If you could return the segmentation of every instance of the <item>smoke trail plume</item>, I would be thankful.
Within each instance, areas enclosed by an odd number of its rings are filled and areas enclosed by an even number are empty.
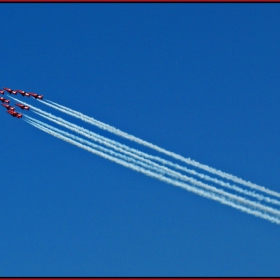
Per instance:
[[[82,120],[98,127],[130,140],[133,141],[167,155],[191,165],[204,170],[208,172],[219,176],[224,178],[254,189],[265,192],[276,197],[280,197],[279,193],[269,190],[264,187],[250,182],[251,181],[246,181],[233,175],[229,174],[200,163],[196,161],[189,158],[186,158],[182,156],[166,150],[146,141],[134,136],[124,132],[114,127],[96,120],[81,113],[66,107],[50,101],[47,102],[40,100],[39,101],[45,104],[60,111]]]
[[[126,160],[143,166],[146,168],[153,169],[160,173],[168,174],[169,176],[186,181],[198,187],[200,187],[222,195],[227,197],[233,200],[236,200],[241,203],[249,205],[252,207],[260,209],[264,211],[270,212],[276,215],[280,216],[280,212],[277,210],[263,205],[232,194],[226,192],[209,185],[205,184],[190,177],[185,176],[180,173],[174,171],[162,166],[155,164],[153,165],[144,163],[141,161],[137,160],[127,157],[122,157]],[[75,139],[76,140],[81,141],[88,144],[88,141],[82,139],[76,136],[71,135],[37,120],[33,119],[38,123],[40,127],[42,126],[49,127],[53,130],[57,130],[59,134],[67,134],[67,136]],[[112,151],[108,151],[108,149],[100,147],[101,149],[114,155],[120,157],[120,154],[116,153]],[[99,146],[92,143],[95,148]]]
[[[239,192],[267,202],[279,205],[280,203],[278,200],[275,200],[268,197],[245,190],[238,187],[211,177],[199,173],[193,170],[188,169],[171,163],[157,157],[150,156],[144,153],[128,147],[117,142],[106,138],[92,132],[83,128],[66,121],[51,114],[36,108],[34,108],[37,114],[47,119],[65,127],[69,129],[90,139],[110,147],[123,153],[125,153],[133,157],[138,157],[134,153],[138,154],[141,156],[148,158],[155,159],[163,163],[163,164],[168,163],[172,166],[183,170],[199,177],[206,180],[211,181],[222,186]],[[124,151],[122,148],[127,149],[129,152]],[[141,158],[142,162],[145,159]],[[119,149],[117,146],[122,147]],[[147,162],[151,163],[150,161]]]
[[[270,221],[277,224],[280,224],[280,220],[277,218],[266,213],[248,208],[241,205],[216,194],[202,190],[184,183],[179,182],[165,177],[164,176],[150,171],[132,164],[98,151],[85,145],[81,144],[76,141],[64,136],[49,129],[41,127],[37,127],[47,133],[67,142],[85,150],[109,160],[117,163],[124,166],[136,171],[140,172],[146,175],[176,186],[180,187],[189,191],[197,194],[206,198],[214,200],[226,205],[228,205],[232,207],[253,215]]]

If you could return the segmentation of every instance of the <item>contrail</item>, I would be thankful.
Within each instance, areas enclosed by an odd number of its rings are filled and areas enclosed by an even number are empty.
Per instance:
[[[82,132],[80,127],[79,129],[79,127],[64,120],[59,118],[60,120],[56,121],[51,118],[39,113],[42,117],[43,117],[67,128],[90,139],[99,143],[105,145],[118,151],[119,152],[126,154],[148,164],[148,165],[152,165],[158,168],[166,170],[170,176],[174,176],[174,174],[177,179],[185,180],[185,179],[182,174],[169,169],[164,166],[159,165],[151,161],[141,157],[110,144],[106,143],[101,139],[97,139],[94,137],[92,137],[86,133]],[[279,201],[265,197],[259,194],[254,193],[231,185],[227,183],[224,183],[215,179],[212,180],[216,183],[219,182],[221,186],[225,185],[229,188],[240,192],[245,194],[256,198],[260,200],[262,200],[279,205],[280,203]],[[58,131],[60,133],[67,133],[62,131],[37,120],[28,116],[25,116],[27,119],[45,126],[48,128]],[[95,145],[93,143],[86,141],[89,146],[90,144]],[[63,120],[64,124],[59,121]],[[57,117],[53,116],[53,118],[57,118]],[[69,137],[70,133],[69,135],[65,135]],[[189,177],[192,179],[194,178]],[[87,140],[82,140],[85,141]]]
[[[155,166],[147,164],[143,162],[124,155],[120,153],[117,153],[112,150],[105,148],[100,145],[95,144],[89,141],[73,135],[62,130],[58,129],[54,127],[30,117],[26,118],[28,119],[23,119],[27,122],[38,128],[46,128],[65,136],[74,139],[74,140],[92,147],[96,149],[112,155],[113,156],[117,157],[129,162],[133,162],[135,164],[141,165],[146,168],[154,170],[162,174],[168,173]]]
[[[79,112],[58,104],[54,102],[50,101],[46,102],[41,100],[38,100],[46,105],[77,118],[103,129],[125,138],[143,145],[177,159],[201,169],[224,178],[246,186],[252,188],[256,189],[260,191],[264,191],[267,190],[266,188],[250,182],[251,181],[246,181],[233,175],[229,174],[200,163],[196,161],[189,158],[186,158],[182,156],[166,150],[148,142],[134,136],[126,133],[114,127],[99,121],[98,121],[91,117],[89,117]],[[280,197],[279,193],[268,190],[269,194]]]
[[[206,180],[211,181],[215,183],[220,185],[256,198],[260,200],[263,200],[267,202],[275,204],[280,205],[280,201],[266,197],[262,195],[251,192],[230,184],[197,172],[171,163],[157,157],[150,156],[146,154],[126,146],[114,141],[101,136],[92,132],[88,130],[73,124],[61,118],[59,118],[51,114],[41,110],[34,107],[35,113],[36,113],[45,118],[69,129],[90,139],[98,142],[123,153],[125,153],[133,157],[137,157],[134,153],[138,154],[147,158],[156,159],[164,164],[168,163],[169,165],[174,167],[185,171]],[[131,152],[124,151],[123,147]],[[116,147],[117,144],[122,149]],[[145,162],[152,163],[149,160]],[[142,162],[145,159],[141,158]]]
[[[235,203],[230,200],[228,200],[222,196],[219,196],[210,192],[205,191],[181,182],[167,178],[162,175],[155,173],[122,160],[116,158],[101,152],[89,147],[69,138],[64,136],[49,129],[41,127],[37,127],[47,133],[54,136],[67,142],[92,153],[119,164],[146,175],[176,186],[180,187],[204,197],[217,201],[223,204],[231,206],[242,211],[253,215],[270,221],[277,224],[280,224],[280,220],[275,217],[262,212],[245,207],[239,204]]]
[[[218,193],[231,199],[236,200],[244,204],[250,205],[252,207],[258,208],[264,211],[270,212],[276,215],[280,216],[280,212],[277,210],[263,205],[246,199],[226,192],[209,185],[205,184],[190,177],[185,176],[180,173],[171,170],[163,166],[155,164],[155,167],[151,167],[151,165],[143,163],[142,161],[137,160],[124,156],[102,147],[100,147],[103,151],[108,152],[116,156],[124,158],[124,160],[133,162],[146,168],[153,169],[160,173],[164,173],[174,177],[188,182],[199,187]],[[55,128],[37,120],[32,118],[34,120],[38,123],[38,125],[34,125],[34,121],[32,121],[33,126],[37,126],[43,127],[41,126],[49,127],[52,131],[55,130],[60,134],[64,134],[74,139],[84,143],[92,145],[96,148],[99,148],[99,146],[73,135]]]
[[[106,141],[110,141],[115,143],[113,144],[115,144],[119,143],[112,140],[107,139],[99,135],[89,131],[85,129],[68,122],[60,118],[56,117],[51,114],[37,108],[31,106],[35,111],[38,114],[60,125],[62,125],[86,137],[90,138],[95,141],[100,142],[108,146],[108,142],[106,143],[102,142],[99,140],[101,138]],[[230,188],[243,193],[247,195],[250,195],[257,198],[257,199],[264,200],[271,203],[278,204],[279,204],[279,201],[268,198],[261,195],[246,191],[239,188],[235,186],[232,186],[229,184],[212,178],[205,175],[200,174],[195,171],[184,168],[184,170],[188,172],[191,171],[192,174],[202,177],[203,175],[204,179],[209,180],[209,177],[214,182],[226,187]],[[128,149],[133,150],[133,152],[141,153],[142,156],[147,156],[146,154],[130,148],[120,144],[118,144]],[[92,135],[93,134],[95,135],[93,136],[100,138],[98,139],[96,138],[92,138],[87,135],[87,133]],[[73,125],[76,129],[72,129]],[[271,190],[267,190],[268,194]],[[115,147],[111,146],[112,148],[116,149]],[[31,105],[27,104],[25,105],[29,106]],[[64,125],[67,124],[68,126]],[[135,155],[130,155],[133,156]]]

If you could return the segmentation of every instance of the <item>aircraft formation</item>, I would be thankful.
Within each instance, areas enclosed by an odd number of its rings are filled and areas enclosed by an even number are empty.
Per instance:
[[[24,96],[30,97],[31,96],[35,98],[35,99],[39,99],[41,100],[43,99],[43,95],[40,95],[32,92],[28,92],[21,90],[13,90],[9,88],[2,88],[4,89],[0,90],[0,94],[4,95],[5,91],[10,94],[17,95],[17,93],[21,94],[24,98]],[[2,104],[0,104],[8,110],[6,112],[12,116],[18,118],[22,118],[22,114],[15,111],[15,107],[13,107],[9,105],[10,101],[9,99],[5,99],[4,97],[0,97],[0,102],[1,100]],[[29,107],[19,103],[14,104],[23,110],[29,110]]]
[[[43,101],[43,96],[38,94],[21,90],[13,90],[9,88],[4,88],[0,90],[0,97],[1,105],[7,109],[7,113],[16,118],[22,118],[22,114],[15,111],[16,106],[24,110],[29,110],[31,105],[18,103],[10,105],[10,100],[3,98],[5,92],[15,95],[19,94],[41,100],[43,104],[106,131],[134,142],[177,160],[181,161],[183,165],[174,162],[145,152],[128,146],[121,142],[103,136],[38,108],[32,105],[32,111],[41,117],[53,122],[75,133],[73,134],[26,115],[23,120],[35,127],[51,135],[94,154],[133,170],[196,194],[232,207],[244,212],[280,225],[280,193],[242,179],[230,174],[164,149],[158,146],[127,133],[105,123],[99,121],[91,117],[51,101]],[[18,99],[11,96],[11,99],[20,102]],[[74,134],[79,134],[85,138],[82,138]],[[191,166],[195,167],[195,170],[189,168]],[[192,174],[190,178],[187,173]],[[242,192],[242,196],[237,194]]]

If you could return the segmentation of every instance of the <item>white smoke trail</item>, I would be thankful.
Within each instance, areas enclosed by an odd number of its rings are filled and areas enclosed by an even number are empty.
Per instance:
[[[142,165],[143,167],[157,171],[159,173],[164,174],[168,172],[166,172],[155,166],[147,164],[141,161],[137,160],[136,160],[131,157],[126,156],[120,153],[117,153],[112,150],[105,148],[100,145],[95,144],[89,141],[73,135],[62,130],[58,129],[54,127],[30,117],[26,118],[28,119],[24,119],[26,122],[38,128],[46,128],[65,136],[74,139],[74,140],[92,147],[103,152],[110,154],[115,157],[120,158],[128,162],[132,162],[135,164]]]
[[[92,139],[92,140],[100,142],[98,138],[106,142],[105,146],[106,144],[108,147],[111,142],[111,148],[116,149],[113,145],[118,146],[129,151],[129,153],[134,153],[138,154],[143,157],[149,158],[153,160],[156,160],[164,164],[167,164],[178,169],[184,170],[184,171],[199,177],[205,180],[211,181],[224,187],[226,187],[253,197],[258,198],[256,199],[267,201],[267,202],[279,205],[280,203],[279,201],[245,190],[238,187],[230,184],[208,176],[178,165],[165,160],[158,157],[152,156],[126,146],[110,139],[108,139],[85,129],[68,122],[60,118],[56,117],[51,114],[32,106],[36,113],[52,121],[64,126],[66,123],[69,127],[67,128],[72,130],[87,137]],[[280,194],[274,192],[270,190],[264,189],[262,191],[272,195],[280,196]],[[91,135],[91,137],[89,137],[83,133],[87,133]],[[21,102],[29,107],[31,105]],[[70,127],[70,126],[75,127],[75,130]],[[14,99],[20,102],[20,101],[15,98]],[[132,156],[134,155],[129,154]]]
[[[106,143],[101,139],[96,139],[92,137],[87,134],[82,132],[79,128],[71,127],[71,123],[70,123],[66,121],[65,120],[66,124],[62,124],[58,121],[53,120],[53,119],[43,115],[39,114],[47,119],[52,121],[67,128],[88,138],[101,144],[105,145],[118,151],[119,152],[126,154],[148,164],[148,165],[152,165],[156,167],[161,169],[163,168],[166,170],[170,176],[174,175],[180,175],[180,177],[175,177],[178,179],[184,180],[184,178],[182,174],[176,172],[169,169],[164,166],[159,165],[151,161],[144,158],[138,156],[133,153],[128,152],[120,148],[116,147],[113,145]],[[247,195],[254,197],[260,200],[262,200],[279,205],[280,205],[280,202],[276,200],[265,197],[261,195],[250,192],[234,186],[232,186],[227,183],[222,184],[224,183],[221,181],[219,181],[220,185],[228,185],[230,189],[236,190]],[[62,131],[55,128],[28,116],[25,116],[27,119],[45,126],[51,129],[57,130],[61,133]],[[215,182],[219,180],[213,179],[214,183]],[[170,175],[171,170],[173,174]]]
[[[144,153],[138,151],[134,149],[128,147],[117,142],[106,138],[92,132],[83,128],[66,121],[66,120],[57,117],[51,114],[36,108],[34,108],[35,112],[39,115],[47,119],[65,127],[92,140],[98,142],[116,150],[129,155],[133,157],[139,158],[135,153],[148,158],[155,159],[163,163],[169,163],[169,165],[183,170],[199,177],[206,180],[211,181],[224,187],[228,188],[264,201],[278,205],[280,205],[280,202],[277,200],[269,198],[259,194],[242,189],[238,187],[211,177],[199,173],[193,170],[188,169],[168,162],[157,157],[150,156]],[[148,160],[145,160],[150,164],[155,164]],[[125,151],[123,148],[129,150],[129,152]],[[143,157],[139,160],[145,161]],[[115,147],[117,146],[122,148]]]
[[[166,150],[146,141],[134,136],[124,132],[114,127],[99,121],[98,121],[91,117],[89,117],[79,112],[58,104],[54,102],[50,101],[46,102],[42,100],[38,100],[46,105],[77,118],[103,129],[125,138],[143,145],[177,159],[201,169],[224,178],[230,180],[248,187],[256,189],[260,191],[264,191],[267,190],[266,188],[250,182],[251,181],[246,181],[233,175],[229,174],[200,163],[189,158],[186,158],[182,156]],[[280,197],[279,193],[268,190],[271,195],[275,196]]]
[[[124,160],[132,162],[147,168],[153,169],[160,173],[168,174],[168,175],[188,182],[199,187],[203,188],[230,198],[231,199],[236,200],[240,202],[262,210],[265,211],[270,212],[276,215],[280,216],[280,212],[277,210],[263,205],[232,194],[226,192],[209,185],[205,184],[190,177],[185,176],[180,173],[176,172],[165,167],[160,165],[154,164],[154,167],[149,164],[144,163],[140,160],[136,160],[129,157],[123,156],[119,154],[107,149],[94,144],[78,137],[68,133],[60,130],[44,123],[29,117],[27,118],[32,119],[32,123],[34,126],[34,121],[36,121],[40,127],[44,126],[56,131],[60,134],[64,134],[72,138],[77,141],[77,140],[84,143],[95,146],[93,148],[99,148],[106,152],[108,152],[118,157],[122,157]],[[30,121],[27,122],[31,123]]]
[[[205,191],[181,182],[167,178],[159,174],[150,171],[119,159],[98,151],[85,145],[81,144],[76,141],[64,136],[49,129],[41,127],[37,127],[47,133],[65,141],[78,147],[100,156],[104,158],[144,174],[146,175],[176,186],[180,187],[204,197],[210,199],[217,201],[223,204],[228,205],[232,207],[253,215],[270,221],[277,224],[280,224],[280,220],[277,218],[253,209],[245,207],[239,204],[235,203],[230,200],[228,200],[222,196],[219,196],[210,192]]]

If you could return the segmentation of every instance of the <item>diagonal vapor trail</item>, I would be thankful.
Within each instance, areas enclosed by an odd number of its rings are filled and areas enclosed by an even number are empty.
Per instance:
[[[264,187],[250,182],[251,181],[246,181],[233,175],[229,174],[213,168],[204,164],[201,164],[198,162],[189,158],[184,157],[175,153],[168,151],[153,144],[143,140],[139,138],[124,132],[114,127],[99,121],[98,121],[91,117],[89,117],[79,112],[58,104],[54,102],[50,101],[46,102],[42,100],[38,100],[46,105],[56,109],[67,114],[80,119],[91,124],[125,138],[138,143],[162,153],[177,159],[213,174],[220,176],[226,179],[230,180],[248,187],[256,189],[260,191],[265,191],[265,190],[269,191],[269,194],[280,197],[279,193],[268,190]]]
[[[44,114],[38,113],[40,112],[34,112],[37,114],[49,120],[62,126],[86,137],[101,144],[108,146],[123,153],[124,152],[123,150],[116,147],[107,143],[102,139],[91,136],[91,132],[87,130],[73,124],[62,119],[45,112]],[[225,184],[219,184],[234,190],[238,191],[256,198],[260,200],[262,200],[279,205],[280,202],[276,200],[265,197],[259,194],[255,194],[255,193],[249,191],[243,190],[240,188],[231,185],[227,183],[223,183]],[[137,156],[132,153],[126,153],[133,157],[138,158]],[[154,164],[155,166],[155,163],[148,160],[147,162],[150,164]],[[221,182],[213,178],[213,181],[217,183],[218,182],[216,181]],[[140,160],[145,161],[145,159],[140,157]],[[27,118],[31,119],[33,119],[28,116],[26,116]],[[196,176],[197,175],[195,171],[193,171],[194,172]]]
[[[234,202],[225,198],[225,197],[214,194],[214,193],[203,190],[178,181],[167,178],[162,175],[155,173],[122,160],[116,158],[82,144],[76,141],[64,136],[49,129],[38,125],[37,128],[49,134],[67,142],[92,153],[119,164],[149,176],[173,185],[180,187],[189,191],[197,194],[206,198],[211,199],[240,210],[247,213],[267,220],[276,224],[280,224],[280,219],[263,212],[249,208]]]
[[[148,165],[138,160],[138,161],[131,158],[125,157],[124,160],[131,161],[139,165],[141,165],[147,168],[153,169],[160,173],[168,174],[168,175],[176,178],[177,179],[186,181],[198,187],[200,187],[213,192],[218,193],[231,199],[236,200],[241,203],[249,205],[252,207],[260,209],[264,211],[272,213],[280,217],[280,211],[275,209],[246,199],[242,197],[237,196],[216,188],[196,180],[193,178],[182,175],[182,174],[169,169],[163,166],[158,165],[154,165],[154,167],[149,164]],[[32,119],[32,122],[36,121],[41,128],[43,126],[51,128],[51,130],[55,130],[61,134],[67,134],[67,136],[75,139],[76,140],[81,141],[88,144],[88,141],[85,140],[71,134],[69,134],[58,129],[48,125],[35,119],[28,117],[28,119]],[[110,151],[110,153],[119,156],[120,154]],[[103,151],[106,150],[108,153],[108,149],[102,147]],[[95,148],[99,146],[92,143]]]
[[[252,207],[262,207],[262,209],[265,209],[263,210],[268,211],[276,214],[277,216],[279,213],[279,212],[273,209],[266,207],[263,206],[255,203],[250,202],[250,201],[248,202],[245,200],[241,198],[242,202],[244,203],[248,203],[252,205],[254,206]],[[35,110],[39,111],[50,116],[52,116],[52,115],[45,112],[41,110],[36,108]],[[236,196],[231,197],[234,198],[236,198]],[[55,117],[55,118],[60,119],[60,118]],[[237,198],[240,200],[240,199],[238,196]],[[217,191],[220,192],[220,190]],[[226,193],[225,193],[225,194],[229,195]]]
[[[74,140],[92,147],[96,149],[112,155],[118,158],[120,158],[128,162],[133,162],[134,164],[141,165],[146,168],[154,170],[162,174],[168,173],[157,167],[143,162],[135,159],[131,157],[126,156],[120,153],[115,152],[111,149],[105,148],[100,145],[95,144],[89,141],[73,135],[62,130],[58,129],[43,122],[42,122],[30,117],[28,117],[25,121],[30,124],[31,124],[36,127],[41,128],[46,128],[65,136],[74,139]]]
[[[204,184],[194,179],[195,178],[185,176],[180,173],[177,172],[169,169],[164,166],[162,166],[150,161],[148,161],[140,157],[136,157],[132,154],[137,160],[138,158],[137,164],[144,165],[145,165],[145,168],[155,169],[153,168],[155,167],[158,172],[166,174],[179,180],[187,181],[200,187],[208,188],[209,186],[209,185]],[[32,121],[33,123],[35,122],[38,124],[57,131],[60,133],[64,134],[66,133],[66,137],[67,136],[71,135],[69,134],[60,130],[28,116],[26,116],[27,119]],[[217,189],[214,187],[210,186],[212,189],[211,188],[212,191],[221,192],[226,196],[231,195],[226,192],[222,192],[221,190]],[[271,211],[277,215],[279,215],[279,211],[276,210],[272,208],[263,208],[263,210],[267,210]],[[97,145],[82,139],[83,143],[85,143],[89,145],[93,145],[95,148]],[[253,206],[260,207],[264,207],[263,205],[259,204],[253,204]],[[240,200],[244,203],[244,198],[241,197],[241,200],[238,196],[238,200]],[[66,125],[62,125],[65,127],[69,129],[70,128]],[[103,142],[99,140],[99,143],[103,144]],[[79,131],[76,131],[73,129],[74,133]],[[75,140],[78,140],[78,137],[76,137]],[[236,195],[231,198],[236,198]],[[118,151],[122,152],[122,149]],[[248,203],[252,203],[250,200]],[[150,166],[155,166],[152,168]],[[247,200],[245,198],[246,202],[247,204]],[[132,161],[131,159],[128,161]],[[55,122],[58,123],[59,125],[59,122]],[[86,136],[87,138],[87,135],[83,135]]]
[[[79,126],[73,124],[44,111],[34,107],[33,108],[37,114],[47,119],[65,127],[90,139],[98,142],[110,147],[114,149],[130,155],[131,156],[135,157],[134,153],[146,158],[149,158],[153,160],[156,160],[164,164],[167,164],[171,166],[189,173],[199,177],[205,180],[211,181],[222,186],[236,191],[253,197],[259,200],[263,200],[269,203],[274,203],[272,204],[280,205],[279,201],[256,193],[245,190],[241,188],[208,176],[178,165],[157,157],[152,156],[139,151],[102,136],[92,132]],[[122,150],[124,149],[128,150],[129,152]],[[270,194],[268,189],[267,193]],[[120,146],[121,150],[118,148]]]

